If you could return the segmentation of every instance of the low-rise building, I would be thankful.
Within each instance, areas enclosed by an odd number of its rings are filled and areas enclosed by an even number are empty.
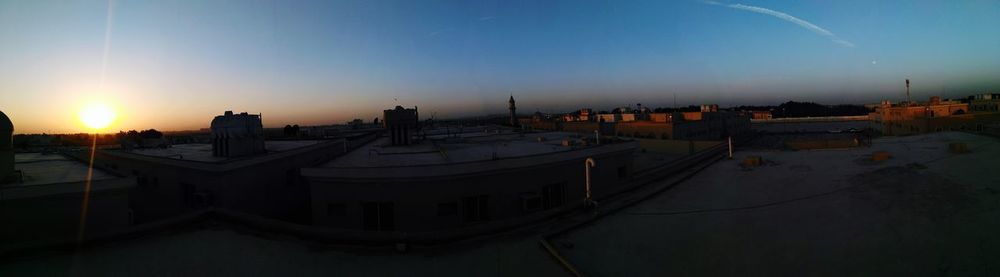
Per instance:
[[[302,175],[309,185],[311,194],[312,224],[320,226],[377,231],[427,231],[460,228],[523,216],[558,207],[584,197],[586,175],[583,161],[593,157],[597,166],[591,170],[592,189],[596,197],[606,195],[628,182],[632,168],[632,155],[638,147],[636,142],[606,143],[598,145],[580,134],[556,132],[527,134],[503,132],[498,133],[475,133],[429,136],[427,141],[402,147],[387,147],[389,141],[384,138],[368,144],[355,151],[319,166],[302,169]]]

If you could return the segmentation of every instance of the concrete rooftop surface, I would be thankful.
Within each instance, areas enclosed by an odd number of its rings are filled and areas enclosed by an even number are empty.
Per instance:
[[[1000,202],[1000,146],[997,139],[961,133],[950,132],[908,137],[876,139],[872,148],[818,151],[767,151],[737,152],[736,159],[722,161],[707,168],[692,178],[661,194],[585,227],[553,239],[560,252],[585,274],[596,276],[894,276],[956,275],[995,276],[1000,273],[1000,213],[997,209]],[[751,155],[763,156],[766,165],[744,170],[739,164],[742,158]],[[948,142],[966,142],[971,152],[962,155],[948,152]],[[871,162],[868,155],[877,150],[889,151],[894,157],[884,162]]]
[[[1000,211],[1000,173],[1000,139],[950,131],[918,136],[875,139],[873,147],[818,151],[737,151],[735,160],[721,160],[679,184],[644,201],[549,239],[559,252],[586,276],[931,276],[950,275],[995,276],[1000,274]],[[376,254],[327,246],[282,235],[257,233],[210,223],[197,228],[170,231],[90,248],[79,252],[27,257],[0,262],[0,276],[48,275],[245,276],[564,276],[569,274],[537,244],[544,227],[432,251],[416,251],[404,254]],[[750,155],[764,157],[764,166],[742,168],[739,161]],[[966,142],[971,152],[962,154],[949,153],[949,142]],[[881,163],[869,160],[873,151],[889,151],[894,157]]]
[[[15,154],[15,169],[23,172],[23,182],[16,185],[23,186],[41,185],[62,183],[81,182],[86,180],[88,167],[86,163],[70,159],[60,154],[25,153]],[[101,180],[114,178],[114,176],[100,170],[95,169],[93,172],[93,180]]]
[[[167,148],[159,148],[135,149],[128,152],[133,154],[158,157],[205,162],[224,162],[233,159],[228,157],[216,157],[212,155],[212,144],[192,143],[190,144],[177,144]],[[308,146],[316,144],[320,142],[315,140],[297,140],[295,141],[265,141],[265,147],[268,153],[277,153]]]
[[[404,146],[389,146],[389,138],[381,138],[333,160],[323,165],[323,167],[373,167],[426,165],[491,160],[495,152],[498,159],[568,151],[578,149],[583,146],[568,147],[561,145],[563,139],[569,139],[578,142],[583,138],[580,134],[561,132],[529,133],[522,136],[514,133],[504,133],[496,134],[479,132],[481,133],[466,133],[451,137],[444,135],[428,136],[427,140],[416,144]]]

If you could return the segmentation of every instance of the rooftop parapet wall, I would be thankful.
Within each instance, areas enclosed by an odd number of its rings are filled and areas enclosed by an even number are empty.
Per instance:
[[[504,158],[497,160],[488,160],[456,163],[424,165],[369,167],[338,167],[316,168],[302,168],[302,176],[310,178],[349,180],[368,179],[377,180],[391,179],[436,178],[486,173],[555,163],[559,163],[581,159],[591,156],[612,154],[635,151],[638,147],[638,142],[626,142],[616,144],[604,145],[554,153]]]

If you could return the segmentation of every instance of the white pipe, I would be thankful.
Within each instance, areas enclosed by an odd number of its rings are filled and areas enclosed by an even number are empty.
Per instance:
[[[729,159],[733,159],[733,151],[732,136],[728,137],[728,157]]]
[[[585,162],[586,181],[585,194],[585,199],[587,203],[592,203],[591,182],[591,176],[590,169],[596,166],[596,161],[592,158],[587,158]]]
[[[595,130],[595,134],[596,144],[599,145],[600,145],[600,134],[599,130]]]

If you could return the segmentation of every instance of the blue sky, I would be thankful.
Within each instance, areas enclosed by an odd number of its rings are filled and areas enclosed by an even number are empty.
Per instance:
[[[424,115],[453,116],[503,112],[508,94],[514,94],[522,111],[563,111],[582,107],[609,108],[640,102],[647,106],[672,106],[675,94],[678,104],[775,104],[789,100],[829,103],[860,103],[902,98],[904,78],[912,79],[915,99],[937,94],[953,97],[998,90],[1000,65],[1000,1],[754,1],[717,3],[694,1],[117,1],[52,1],[1,1],[0,13],[0,109],[9,114],[22,131],[69,131],[77,127],[66,122],[78,104],[95,98],[122,106],[120,128],[192,129],[205,127],[213,115],[229,110],[264,113],[266,125],[338,123],[357,117],[369,120],[393,105],[420,106]],[[775,14],[786,14],[830,33],[808,28]],[[849,41],[852,48],[833,40]]]

